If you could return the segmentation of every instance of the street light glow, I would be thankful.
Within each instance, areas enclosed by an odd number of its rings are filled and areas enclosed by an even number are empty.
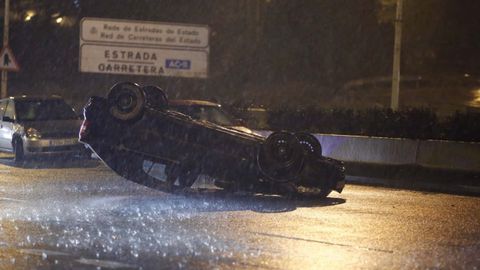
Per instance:
[[[36,14],[36,12],[32,10],[30,10],[26,12],[24,20],[26,22],[30,21]]]

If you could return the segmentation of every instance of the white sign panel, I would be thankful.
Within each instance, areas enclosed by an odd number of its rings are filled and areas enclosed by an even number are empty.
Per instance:
[[[85,42],[92,42],[122,43],[157,46],[180,47],[200,48],[205,49],[209,47],[209,28],[205,26],[198,26],[182,24],[174,24],[150,22],[133,21],[91,18],[84,18],[81,22],[81,40]]]
[[[206,78],[208,68],[207,59],[209,54],[205,51],[193,51],[177,49],[147,48],[140,48],[124,46],[116,46],[96,44],[82,44],[80,51],[81,55],[80,72],[89,72],[113,74],[156,76],[173,76],[199,78]]]
[[[93,18],[85,18],[81,20],[80,39],[80,72],[87,72],[115,74],[155,76],[169,76],[199,78],[204,78],[208,77],[209,30],[208,26],[120,20]]]

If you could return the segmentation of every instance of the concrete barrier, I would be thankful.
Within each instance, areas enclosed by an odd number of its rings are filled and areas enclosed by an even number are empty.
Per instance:
[[[330,135],[323,135],[318,134],[314,135],[319,139],[323,149],[323,155],[334,158],[347,161],[352,161],[376,163],[397,164],[411,164],[415,163],[416,153],[418,147],[418,143],[412,140],[398,139],[390,139],[356,136]]]
[[[417,165],[447,169],[465,170],[472,171],[480,171],[480,143],[472,143],[428,140],[424,141],[418,140],[390,138],[341,135],[315,134],[316,138],[320,141],[323,149],[323,155],[345,161],[400,165]],[[267,136],[272,132],[268,131],[259,131],[258,133],[264,136]]]
[[[434,167],[475,171],[480,171],[480,143],[468,143],[464,142],[442,141],[428,140],[426,141],[420,141],[419,149],[418,150],[416,164],[425,166]]]

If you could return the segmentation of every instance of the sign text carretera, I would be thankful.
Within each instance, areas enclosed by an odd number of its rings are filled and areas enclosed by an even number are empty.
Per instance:
[[[209,38],[209,28],[205,26],[165,23],[132,21],[90,18],[84,18],[81,23],[80,40],[80,71],[85,72],[155,76],[170,76],[206,78],[208,73]]]

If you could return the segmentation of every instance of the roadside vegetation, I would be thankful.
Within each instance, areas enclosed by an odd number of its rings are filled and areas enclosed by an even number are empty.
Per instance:
[[[480,112],[458,111],[450,116],[439,118],[433,110],[422,108],[414,108],[395,111],[390,109],[376,108],[363,110],[306,108],[304,109],[284,109],[265,111],[266,117],[263,126],[256,120],[256,116],[249,114],[245,110],[237,112],[246,118],[247,122],[254,128],[278,130],[306,131],[316,133],[387,137],[418,139],[425,140],[429,139],[474,142],[480,142]]]

